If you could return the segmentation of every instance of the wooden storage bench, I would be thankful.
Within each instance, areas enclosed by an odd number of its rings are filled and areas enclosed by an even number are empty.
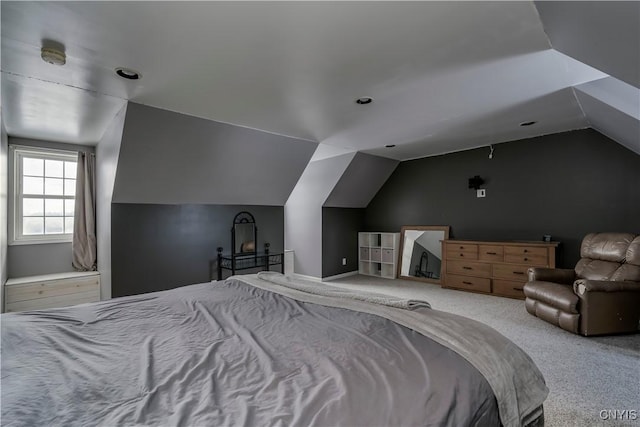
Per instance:
[[[5,285],[5,312],[13,312],[61,307],[90,302],[100,301],[100,276],[97,271],[90,272],[74,272],[43,275],[9,279]]]

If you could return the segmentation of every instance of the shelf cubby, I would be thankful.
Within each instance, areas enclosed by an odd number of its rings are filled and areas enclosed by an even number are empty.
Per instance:
[[[358,236],[359,248],[359,274],[388,278],[396,278],[399,248],[400,233],[376,232],[360,232]]]

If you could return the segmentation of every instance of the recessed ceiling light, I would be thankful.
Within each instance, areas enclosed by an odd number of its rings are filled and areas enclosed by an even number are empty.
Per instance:
[[[53,65],[57,65],[61,66],[66,63],[66,54],[62,51],[58,49],[49,47],[43,47],[41,50],[41,58],[46,62]]]
[[[524,122],[519,125],[523,127],[524,127],[533,125],[537,123],[536,121],[527,121],[529,122]]]
[[[392,148],[396,146],[395,144],[389,144],[384,146],[386,147],[384,148]]]
[[[361,97],[357,99],[354,101],[358,104],[363,105],[369,104],[373,102],[373,98],[369,97]]]
[[[123,78],[131,80],[137,80],[141,78],[142,77],[140,73],[134,70],[128,68],[120,67],[115,70],[117,75]]]

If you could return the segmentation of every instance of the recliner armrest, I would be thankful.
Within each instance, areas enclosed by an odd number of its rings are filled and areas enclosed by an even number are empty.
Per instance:
[[[573,286],[574,292],[578,295],[583,295],[587,292],[640,292],[640,282],[624,281],[617,281],[595,280],[579,279],[574,282]]]
[[[528,269],[528,278],[530,282],[535,281],[551,282],[571,285],[575,279],[575,271],[572,269],[565,269],[547,268],[533,267]]]

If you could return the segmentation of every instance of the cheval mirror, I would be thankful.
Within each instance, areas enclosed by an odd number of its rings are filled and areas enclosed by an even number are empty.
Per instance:
[[[400,258],[398,275],[400,278],[433,283],[440,283],[442,275],[442,241],[449,238],[450,226],[403,226],[401,230]]]
[[[255,220],[252,214],[246,211],[242,211],[235,216],[232,229],[231,228],[233,253],[235,256],[242,255],[252,255],[256,254],[257,228],[255,224]]]

